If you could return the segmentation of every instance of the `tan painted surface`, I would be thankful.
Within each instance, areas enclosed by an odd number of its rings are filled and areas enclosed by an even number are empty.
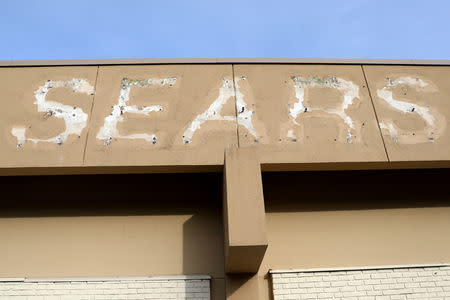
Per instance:
[[[221,217],[221,176],[217,174],[180,175],[132,176],[117,175],[107,176],[96,176],[28,177],[4,178],[0,183],[3,192],[0,202],[0,277],[38,277],[113,276],[206,274],[213,276],[213,295],[223,295],[224,289],[223,233]]]
[[[225,271],[228,273],[257,273],[267,247],[267,235],[265,225],[265,213],[260,164],[257,159],[255,150],[251,148],[239,148],[235,147],[226,149],[225,156],[224,180],[223,219],[224,217],[225,264]]]
[[[183,140],[184,132],[197,117],[208,109],[220,95],[220,90],[226,79],[232,87],[232,70],[230,65],[206,66],[199,65],[193,66],[185,66],[104,66],[100,67],[93,115],[88,142],[85,162],[87,166],[112,165],[218,165],[223,164],[223,153],[225,146],[237,144],[236,129],[236,121],[216,120],[208,121],[202,124],[192,137],[192,142],[185,144]],[[104,141],[96,136],[112,111],[112,106],[117,105],[122,81],[125,77],[131,80],[144,80],[153,79],[161,81],[166,78],[176,78],[176,82],[171,85],[167,84],[160,86],[156,84],[145,87],[133,87],[130,92],[128,105],[135,105],[141,108],[146,106],[159,105],[163,107],[161,111],[152,112],[147,115],[128,113],[123,114],[124,121],[118,123],[117,128],[121,135],[144,134],[155,134],[158,142],[154,143],[141,139],[132,139],[114,138],[109,145],[105,145]],[[228,97],[220,113],[224,116],[235,117],[234,97]]]
[[[363,73],[360,66],[353,66],[293,65],[235,65],[235,77],[241,79],[238,84],[249,109],[253,110],[252,119],[256,133],[256,137],[247,130],[239,126],[239,138],[241,147],[253,145],[257,147],[262,163],[352,162],[364,161],[369,162],[381,162],[387,160]],[[304,99],[303,103],[309,110],[299,112],[296,118],[290,115],[296,104],[299,100],[296,93],[294,77],[300,80],[309,80],[320,82],[330,81],[335,78],[342,83],[354,84],[359,90],[351,105],[345,110],[345,114],[353,120],[352,141],[348,143],[347,136],[350,126],[339,116],[325,110],[339,110],[344,100],[344,91],[333,87],[312,85],[304,88]]]
[[[267,216],[268,220],[269,240],[271,247],[268,251],[266,261],[270,262],[270,268],[277,269],[326,267],[411,264],[432,262],[437,263],[449,260],[450,241],[448,235],[450,208],[421,208],[359,211],[355,212],[319,212],[301,213],[297,212],[283,213],[272,213]],[[261,268],[267,270],[268,265],[264,264]],[[285,231],[283,235],[277,234],[281,230]]]
[[[303,173],[266,174],[263,179],[267,215],[266,215],[269,246],[258,274],[261,299],[270,299],[269,281],[266,277],[268,269],[278,269],[348,267],[438,263],[450,261],[450,207],[449,196],[445,183],[446,171],[436,171],[413,172],[415,171],[385,171],[376,173],[364,172],[356,173],[346,172],[338,174],[332,172],[326,173]]]
[[[260,299],[270,299],[269,283],[266,274],[269,269],[316,268],[393,265],[424,263],[437,263],[450,261],[450,240],[449,236],[450,220],[450,207],[443,208],[423,208],[379,210],[320,212],[304,212],[268,213],[267,220],[269,246],[260,269],[259,278]]]
[[[124,276],[207,273],[211,272],[213,276],[221,276],[220,260],[217,260],[218,248],[214,247],[217,243],[214,230],[211,226],[214,216],[207,216],[196,222],[203,222],[203,225],[194,224],[203,228],[198,232],[192,232],[192,236],[183,237],[183,227],[195,221],[192,215],[182,215],[180,216],[89,217],[53,218],[10,218],[1,220],[2,232],[0,236],[3,245],[0,252],[4,259],[0,277],[40,277],[91,276]],[[191,253],[191,258],[183,257],[183,238],[198,240],[201,244],[194,248],[199,253]],[[201,253],[201,258],[196,259],[197,263],[192,260]],[[182,268],[185,264],[189,265],[188,270]]]
[[[450,208],[449,195],[445,184],[448,171],[444,170],[424,171],[331,172],[277,173],[266,173],[263,177],[267,231],[269,245],[257,275],[237,276],[231,275],[227,277],[227,299],[256,299],[253,295],[258,295],[262,299],[270,300],[271,292],[267,272],[271,269],[350,267],[437,263],[450,262]]]
[[[56,67],[48,68],[43,67],[39,68],[0,68],[0,85],[2,109],[0,111],[0,167],[35,167],[70,166],[83,165],[83,153],[86,142],[87,126],[82,131],[80,135],[69,135],[67,141],[60,145],[52,142],[38,142],[26,141],[22,146],[18,148],[18,139],[12,135],[13,128],[23,128],[27,138],[42,139],[52,138],[64,131],[66,127],[63,119],[59,119],[44,112],[39,112],[36,103],[35,92],[49,80],[54,81],[70,81],[76,78],[85,79],[91,86],[95,86],[97,67]],[[90,114],[93,98],[90,94],[75,92],[70,87],[52,88],[48,93],[46,100],[80,108],[86,114]]]
[[[258,275],[254,274],[234,274],[230,275],[227,275],[226,282],[226,300],[237,300],[256,299],[260,299],[260,292],[258,286]]]
[[[5,107],[1,112],[0,175],[23,174],[112,173],[128,168],[124,172],[171,172],[220,171],[223,164],[223,152],[226,147],[238,144],[238,134],[240,147],[257,146],[263,171],[343,169],[381,169],[405,167],[449,167],[450,139],[448,132],[448,99],[450,92],[447,82],[450,66],[365,66],[366,73],[386,146],[392,161],[388,161],[361,65],[315,64],[271,64],[255,61],[251,64],[199,64],[202,60],[189,64],[176,64],[168,61],[166,65],[138,65],[47,67],[0,67],[0,86]],[[84,79],[95,91],[95,95],[74,91],[70,86],[53,88],[47,93],[46,102],[53,101],[79,109],[86,115],[86,124],[78,134],[69,134],[62,144],[41,141],[58,137],[67,127],[64,120],[47,111],[38,111],[35,92],[49,84],[66,83],[75,79]],[[394,100],[416,105],[416,112],[401,112],[381,98],[378,91],[392,92]],[[123,109],[120,121],[108,127],[118,130],[108,143],[101,129],[119,107]],[[400,83],[395,86],[388,86],[405,77],[421,80],[419,85]],[[431,124],[419,115],[420,109],[430,112],[435,123]],[[120,95],[129,97],[128,103],[119,105]],[[398,132],[398,142],[392,136],[392,127]],[[123,79],[131,90],[124,93]],[[21,134],[26,136],[24,145],[18,138]],[[343,106],[346,95],[349,102]],[[237,126],[235,118],[239,109]]]
[[[216,299],[225,299],[225,278],[227,278],[227,298],[232,299],[252,299],[250,295],[260,294],[261,299],[269,299],[268,269],[277,269],[437,263],[450,261],[450,219],[449,196],[446,185],[448,170],[423,170],[417,171],[349,172],[316,172],[263,174],[267,232],[269,245],[257,276],[224,276],[223,233],[221,214],[221,176],[217,174],[191,174],[91,176],[5,177],[0,182],[2,192],[0,212],[0,277],[123,276],[132,275],[194,274],[212,274],[212,293]]]
[[[391,161],[446,160],[450,158],[450,76],[450,67],[445,66],[439,67],[393,66],[364,66],[365,71],[380,124],[385,124],[386,128],[392,125],[393,129],[382,128],[383,137],[385,142],[389,157]],[[383,90],[390,92],[394,101],[408,103],[406,111],[393,106],[383,98]],[[431,124],[427,123],[427,115],[432,120]],[[411,84],[405,81],[410,78]],[[410,111],[410,107],[414,108],[414,111]],[[394,130],[396,134],[389,131]],[[397,82],[402,80],[406,82]]]
[[[226,283],[224,282],[226,281],[225,278],[212,278],[210,282],[211,282],[211,300],[224,300],[226,299],[225,288]]]

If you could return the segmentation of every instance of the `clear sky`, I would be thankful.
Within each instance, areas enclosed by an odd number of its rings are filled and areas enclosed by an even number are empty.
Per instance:
[[[235,57],[304,58],[371,58],[394,59],[450,59],[450,0],[315,0],[303,1],[261,0],[257,1],[235,0],[218,1],[212,0],[122,0],[0,0],[0,60],[43,59],[137,58]]]

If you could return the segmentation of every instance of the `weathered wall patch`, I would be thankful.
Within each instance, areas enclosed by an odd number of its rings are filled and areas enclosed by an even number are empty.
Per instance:
[[[380,119],[380,129],[388,131],[394,142],[399,143],[408,144],[432,142],[439,138],[446,126],[445,118],[437,111],[434,111],[430,104],[420,105],[411,101],[406,101],[400,100],[393,95],[393,89],[398,86],[406,86],[414,89],[421,93],[428,93],[437,91],[437,88],[433,84],[423,80],[418,77],[414,78],[410,76],[406,76],[395,79],[387,78],[387,83],[383,88],[377,89],[377,96],[385,102],[389,107],[406,115],[411,114],[416,114],[425,121],[426,125],[422,130],[413,130],[403,129],[396,125],[394,120],[384,119]]]
[[[11,134],[17,138],[17,145],[19,148],[23,147],[26,141],[30,141],[34,143],[45,142],[55,143],[61,145],[67,140],[68,136],[72,134],[80,136],[82,131],[87,126],[88,115],[80,108],[67,105],[51,100],[46,99],[48,92],[52,89],[64,87],[70,87],[76,93],[94,94],[94,87],[85,79],[75,78],[69,81],[56,81],[48,80],[45,84],[41,86],[33,93],[36,101],[33,103],[37,105],[37,112],[45,112],[45,118],[53,117],[64,119],[66,129],[56,136],[46,139],[26,137],[26,128],[21,126],[12,127]]]
[[[342,121],[344,123],[347,130],[346,137],[346,142],[351,143],[354,135],[355,135],[355,129],[354,122],[350,116],[345,111],[354,103],[355,99],[359,99],[359,87],[352,82],[334,76],[322,77],[310,76],[312,77],[299,77],[293,76],[294,85],[296,98],[298,99],[289,110],[289,114],[293,123],[299,125],[297,118],[298,118],[307,113],[318,112],[324,112],[328,114],[332,114],[338,116]],[[307,107],[304,105],[305,97],[305,89],[311,87],[321,87],[337,89],[343,93],[343,101],[339,108],[315,107]],[[289,130],[286,136],[294,139],[296,138],[292,130]]]
[[[25,155],[30,151],[45,153],[45,157],[59,165],[64,163],[67,151],[71,152],[70,157],[77,157],[74,164],[88,162],[101,164],[107,161],[131,160],[181,164],[203,162],[205,157],[211,157],[207,164],[223,160],[222,150],[229,145],[254,146],[271,161],[271,153],[291,153],[285,157],[276,159],[297,162],[320,161],[385,161],[392,151],[393,159],[414,159],[418,155],[424,159],[443,159],[450,156],[450,138],[447,134],[450,86],[445,80],[450,74],[450,67],[422,67],[335,65],[238,65],[206,65],[112,66],[73,68],[5,68],[0,75],[7,79],[16,75],[11,88],[3,82],[5,97],[21,104],[3,114],[3,144],[9,155]],[[27,78],[24,82],[20,81],[21,76]]]
[[[241,130],[243,126],[239,126],[239,146],[256,146],[261,153],[263,162],[275,161],[279,163],[289,162],[348,161],[360,160],[381,161],[386,160],[386,155],[365,79],[360,66],[299,65],[234,65],[236,78],[243,76],[246,81],[239,81],[242,95],[251,111],[251,121],[255,134],[248,130]]]
[[[363,67],[371,93],[385,147],[391,161],[437,161],[450,159],[450,137],[448,131],[450,112],[450,81],[450,67],[446,66],[433,67],[429,66],[372,66],[363,66]]]
[[[195,132],[201,128],[201,125],[207,121],[216,120],[220,120],[236,122],[236,115],[221,116],[222,107],[229,101],[235,101],[236,111],[238,118],[237,126],[243,126],[256,138],[256,133],[251,120],[253,112],[248,109],[244,99],[244,95],[240,92],[239,85],[239,80],[245,80],[245,77],[240,78],[236,77],[234,81],[226,78],[222,78],[223,84],[219,91],[219,95],[209,107],[207,110],[197,116],[187,127],[183,134],[182,138],[184,144],[188,144],[191,142]]]
[[[126,113],[141,114],[148,116],[152,112],[158,112],[164,109],[161,105],[157,105],[147,106],[140,108],[135,105],[128,105],[129,98],[132,87],[147,87],[153,85],[163,86],[167,85],[171,87],[175,84],[177,79],[174,76],[169,78],[158,79],[152,78],[145,80],[138,80],[126,78],[122,79],[119,97],[118,98],[118,103],[112,107],[112,112],[105,118],[104,123],[97,134],[97,138],[104,141],[104,145],[110,145],[113,139],[123,138],[124,139],[143,139],[153,144],[157,144],[157,138],[155,134],[139,133],[128,135],[121,135],[117,128],[117,122],[123,122],[122,114]]]
[[[223,149],[229,145],[237,144],[236,123],[235,95],[231,65],[210,66],[206,65],[149,65],[147,66],[100,66],[91,125],[85,156],[88,163],[100,164],[124,161],[125,156],[130,164],[187,164],[191,165],[202,164],[213,164],[218,161],[223,161]]]

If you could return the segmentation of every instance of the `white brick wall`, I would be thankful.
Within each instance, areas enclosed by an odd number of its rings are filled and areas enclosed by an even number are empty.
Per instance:
[[[412,299],[450,299],[450,266],[428,266],[410,267],[377,268],[342,270],[325,270],[271,271],[274,300],[287,299],[353,299],[357,300]]]
[[[0,279],[0,300],[74,300],[107,299],[137,299],[141,300],[148,299],[187,299],[210,300],[210,280],[204,276],[192,276],[192,279],[187,276],[174,277],[146,278],[117,278],[113,279],[109,278],[89,279],[84,280],[76,279],[69,280],[53,279],[38,280],[28,279],[9,281]]]

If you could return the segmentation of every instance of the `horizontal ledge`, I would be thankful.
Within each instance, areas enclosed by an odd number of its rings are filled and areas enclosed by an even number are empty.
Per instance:
[[[116,174],[141,174],[174,173],[203,173],[210,172],[219,173],[223,171],[223,164],[212,164],[210,165],[131,165],[77,166],[51,166],[47,167],[43,166],[31,167],[0,167],[0,176],[22,176],[45,175],[81,175]],[[371,170],[423,169],[437,169],[450,168],[450,160],[434,161],[407,161],[391,162],[385,161],[371,162],[365,161],[343,162],[275,162],[261,162],[261,168],[262,172],[301,171],[348,171]]]
[[[351,267],[327,268],[317,268],[301,269],[269,270],[269,274],[292,273],[300,273],[323,272],[332,272],[347,271],[370,270],[396,269],[418,268],[433,267],[445,267],[450,266],[450,263],[442,263],[440,264],[422,264],[400,265],[393,265],[373,266]]]
[[[325,162],[278,162],[276,157],[272,162],[262,161],[261,164],[261,171],[266,172],[293,171],[341,171],[376,170],[387,170],[410,169],[429,169],[450,168],[450,160],[410,161],[396,161],[392,162],[386,161],[373,161],[331,162],[333,161]]]
[[[179,280],[210,280],[212,276],[206,275],[174,275],[172,276],[168,275],[166,276],[129,276],[107,277],[72,277],[50,278],[0,278],[0,282],[59,282],[100,282],[123,281],[156,281]]]
[[[107,65],[131,65],[174,64],[357,64],[380,65],[445,65],[450,65],[450,60],[428,60],[406,59],[331,59],[309,58],[167,58],[165,59],[78,59],[56,60],[16,60],[0,61],[0,67],[18,67],[41,66],[72,66]]]
[[[106,165],[102,166],[52,166],[46,167],[42,166],[36,167],[0,167],[0,176],[23,176],[46,175],[87,175],[110,174],[131,174],[182,173],[193,173],[222,172],[223,165],[144,165],[118,165],[114,166],[110,165]]]
[[[24,282],[25,280],[25,278],[16,277],[12,277],[10,278],[0,278],[0,282]]]

